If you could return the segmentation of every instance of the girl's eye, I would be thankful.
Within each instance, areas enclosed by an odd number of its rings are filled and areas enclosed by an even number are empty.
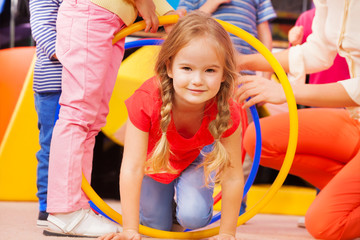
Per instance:
[[[189,67],[182,67],[183,70],[187,71],[191,71],[191,68]]]
[[[212,73],[216,71],[213,69],[208,69],[207,68],[206,72]]]

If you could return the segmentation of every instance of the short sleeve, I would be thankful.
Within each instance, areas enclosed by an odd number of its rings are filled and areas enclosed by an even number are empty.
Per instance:
[[[150,131],[151,121],[151,117],[153,110],[152,105],[153,107],[152,101],[153,103],[153,97],[147,92],[140,89],[136,90],[134,94],[124,102],[127,108],[128,114],[128,116],[130,120],[134,125],[136,127],[141,130],[145,132],[149,132]]]
[[[360,105],[360,77],[355,78],[349,79],[347,80],[339,81],[343,86],[353,101]]]
[[[275,11],[270,0],[260,0],[258,7],[257,16],[257,25],[263,22],[268,21],[273,19],[277,16]]]
[[[234,101],[232,100],[230,100],[229,105],[230,103],[231,120],[231,124],[232,124],[230,128],[223,133],[222,137],[225,138],[233,134],[238,128],[240,124],[240,105]]]

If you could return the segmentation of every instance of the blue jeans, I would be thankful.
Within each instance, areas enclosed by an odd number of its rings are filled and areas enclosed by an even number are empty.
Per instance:
[[[169,184],[163,184],[158,182],[147,176],[144,177],[142,184],[140,204],[140,223],[151,228],[170,231],[172,227],[174,217],[175,217],[180,225],[186,228],[193,229],[204,227],[211,221],[213,213],[213,196],[214,184],[210,183],[208,187],[205,186],[203,167],[199,167],[197,166],[203,162],[203,156],[200,154],[194,162],[182,172],[180,176]],[[173,204],[175,193],[176,195],[176,216],[173,216]],[[204,147],[203,151],[211,150],[211,145]],[[213,178],[215,173],[212,173]]]
[[[39,140],[40,146],[40,150],[36,153],[36,157],[38,162],[37,169],[37,190],[38,188],[37,196],[39,200],[39,211],[46,211],[47,203],[47,197],[48,175],[49,158],[50,144],[55,120],[57,117],[57,109],[60,95],[60,91],[55,93],[34,93],[35,103],[35,108],[37,112],[38,118]]]

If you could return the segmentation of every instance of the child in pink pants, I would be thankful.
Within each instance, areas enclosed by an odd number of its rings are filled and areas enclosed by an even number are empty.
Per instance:
[[[93,150],[96,135],[106,123],[106,119],[109,109],[108,104],[111,97],[117,74],[124,52],[124,38],[113,45],[112,41],[116,33],[134,21],[139,12],[146,22],[146,31],[156,32],[158,25],[158,20],[156,13],[162,15],[174,10],[164,0],[136,0],[132,3],[128,1],[92,0],[64,0],[59,10],[57,25],[57,35],[56,55],[63,65],[62,86],[62,93],[59,101],[61,106],[58,120],[55,126],[51,144],[49,173],[48,202],[47,210],[50,214],[48,218],[49,227],[43,234],[50,235],[87,236],[95,237],[110,232],[120,232],[120,226],[96,214],[89,208],[88,199],[81,189],[82,172],[89,181],[92,168]]]

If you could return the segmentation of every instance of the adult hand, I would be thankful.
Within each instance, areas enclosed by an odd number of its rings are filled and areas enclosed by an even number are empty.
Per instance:
[[[149,32],[149,31],[153,33],[157,32],[159,25],[158,17],[157,16],[155,12],[156,7],[152,0],[135,0],[135,5],[139,13],[139,14],[144,20],[146,24],[145,32]]]
[[[258,76],[254,76],[248,75],[246,76],[240,76],[238,79],[238,83],[239,87],[236,92],[236,97],[239,102],[244,102],[244,107],[249,107],[258,103],[267,102],[267,103],[280,104],[286,102],[286,97],[283,89],[280,83]],[[247,102],[246,100],[250,97],[250,98]]]

